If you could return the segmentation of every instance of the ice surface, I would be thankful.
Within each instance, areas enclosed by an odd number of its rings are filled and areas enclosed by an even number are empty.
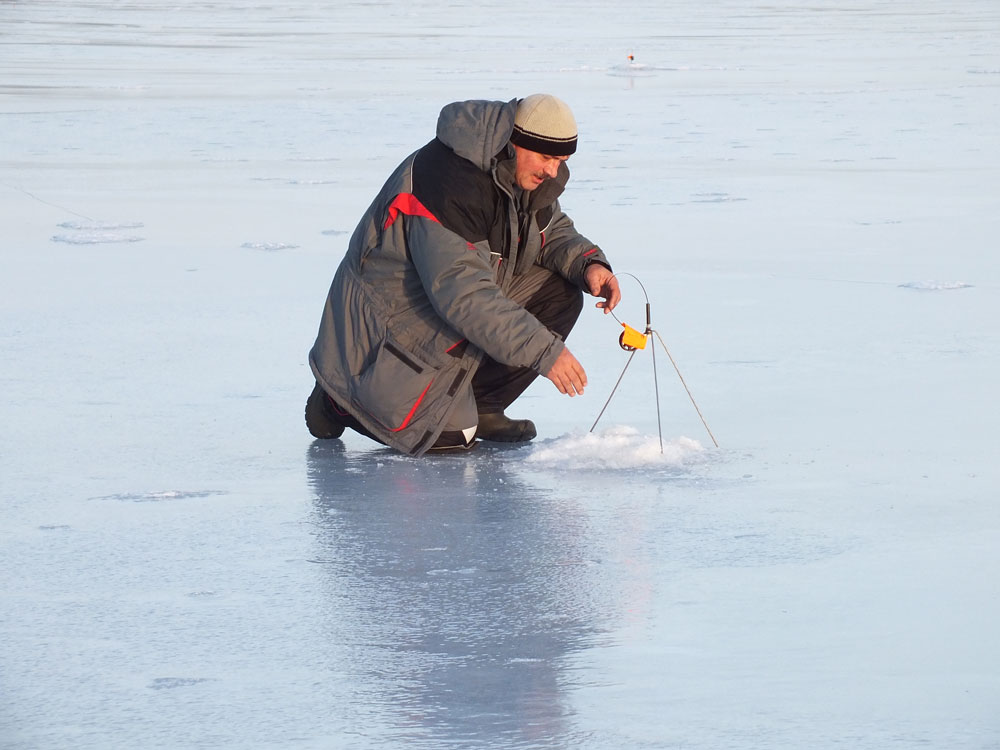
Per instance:
[[[996,384],[1000,379],[1000,191],[1000,6],[992,0],[830,3],[426,3],[0,2],[0,207],[4,228],[0,277],[0,748],[674,748],[724,750],[815,748],[981,750],[1000,748],[1000,527]],[[587,394],[568,400],[539,380],[511,410],[536,421],[540,437],[530,445],[483,444],[469,455],[407,459],[351,433],[337,441],[311,441],[301,421],[311,379],[306,361],[332,275],[358,218],[397,162],[429,139],[441,104],[470,97],[511,98],[551,90],[573,105],[582,138],[563,205],[581,229],[648,290],[653,320],[722,447],[715,448],[663,353],[638,352],[594,434],[588,432],[626,364],[617,322],[588,307],[567,343],[588,370]],[[626,277],[619,318],[640,329],[646,311],[639,286]]]

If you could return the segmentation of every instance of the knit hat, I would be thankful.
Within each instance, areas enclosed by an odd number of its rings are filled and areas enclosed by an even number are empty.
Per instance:
[[[575,152],[577,144],[577,126],[569,106],[557,97],[547,94],[534,94],[518,101],[513,132],[510,138],[512,143],[528,150],[551,156],[569,156]]]

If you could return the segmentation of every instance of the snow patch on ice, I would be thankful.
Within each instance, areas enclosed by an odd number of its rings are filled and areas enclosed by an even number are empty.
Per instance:
[[[121,243],[132,243],[142,241],[143,237],[121,231],[137,229],[145,226],[140,222],[107,222],[91,220],[84,221],[69,221],[58,224],[59,228],[71,230],[71,233],[58,234],[51,237],[51,241],[75,245],[83,245]]]
[[[151,681],[147,687],[154,690],[172,689],[180,687],[190,686],[212,681],[212,678],[197,678],[175,677],[165,677],[161,678],[156,678]]]
[[[75,245],[109,244],[118,243],[133,243],[143,241],[143,237],[115,232],[91,231],[85,231],[72,234],[61,234],[52,236],[51,241]]]
[[[338,181],[333,179],[299,179],[291,178],[286,181],[287,185],[304,186],[317,186],[334,185],[338,183]]]
[[[692,195],[692,203],[726,203],[747,201],[747,198],[732,196],[726,193],[716,193],[700,193]]]
[[[145,225],[141,222],[113,222],[91,221],[67,221],[56,225],[60,228],[73,230],[90,231],[105,231],[142,228]]]
[[[113,500],[131,502],[157,502],[184,499],[197,498],[226,494],[224,491],[212,490],[187,491],[170,490],[157,492],[137,493],[123,493],[91,498],[93,500]]]
[[[613,66],[608,70],[608,74],[614,76],[625,76],[644,77],[656,75],[658,67],[642,63],[631,62]]]
[[[54,242],[59,242],[74,245],[108,244],[117,243],[132,243],[142,241],[144,238],[132,235],[125,235],[120,233],[108,232],[83,232],[71,235],[55,235],[50,239]]]
[[[705,453],[703,446],[696,440],[682,436],[673,440],[664,441],[662,453],[658,436],[642,435],[634,428],[626,426],[615,426],[597,433],[574,433],[539,443],[525,460],[535,465],[567,470],[586,470],[601,471],[642,468],[683,467],[703,457]]]
[[[330,178],[322,179],[306,179],[287,177],[254,177],[251,181],[258,182],[269,182],[295,186],[334,185],[339,181]]]
[[[240,247],[247,249],[270,252],[276,252],[284,250],[295,249],[299,247],[295,244],[276,242],[246,242]]]
[[[723,71],[731,69],[723,66],[711,66],[682,64],[678,65],[662,65],[633,61],[610,65],[591,65],[563,66],[557,69],[559,73],[604,73],[611,76],[633,78],[654,76],[661,72],[673,72],[677,73],[710,71]],[[520,70],[515,72],[520,74],[532,72],[546,72],[541,70],[528,71]],[[452,71],[457,73],[470,71]],[[736,70],[742,70],[739,66]]]
[[[922,291],[932,291],[955,290],[959,289],[972,288],[973,285],[961,282],[949,282],[923,281],[921,282],[908,282],[899,284],[900,288],[912,289]]]
[[[625,63],[614,65],[606,69],[607,75],[622,77],[646,77],[655,75],[660,72],[677,72],[681,73],[690,72],[717,71],[727,70],[727,68],[715,66],[683,65],[657,65],[633,61]]]

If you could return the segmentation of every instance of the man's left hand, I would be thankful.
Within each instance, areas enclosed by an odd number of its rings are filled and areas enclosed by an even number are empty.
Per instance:
[[[599,263],[592,263],[585,269],[585,282],[591,295],[598,297],[602,297],[604,301],[598,302],[595,307],[603,309],[606,315],[617,306],[621,298],[620,287],[617,279],[608,268]]]

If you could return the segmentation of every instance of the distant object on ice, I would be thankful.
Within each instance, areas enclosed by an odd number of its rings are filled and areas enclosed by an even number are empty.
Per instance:
[[[530,464],[568,470],[591,470],[602,471],[620,469],[682,467],[703,457],[706,449],[697,441],[686,437],[664,442],[662,454],[658,436],[640,435],[636,429],[625,426],[614,426],[598,433],[578,433],[540,442],[526,459]]]
[[[650,76],[655,74],[657,68],[648,64],[636,62],[633,53],[626,56],[626,63],[613,66],[608,70],[609,75],[624,76]]]

